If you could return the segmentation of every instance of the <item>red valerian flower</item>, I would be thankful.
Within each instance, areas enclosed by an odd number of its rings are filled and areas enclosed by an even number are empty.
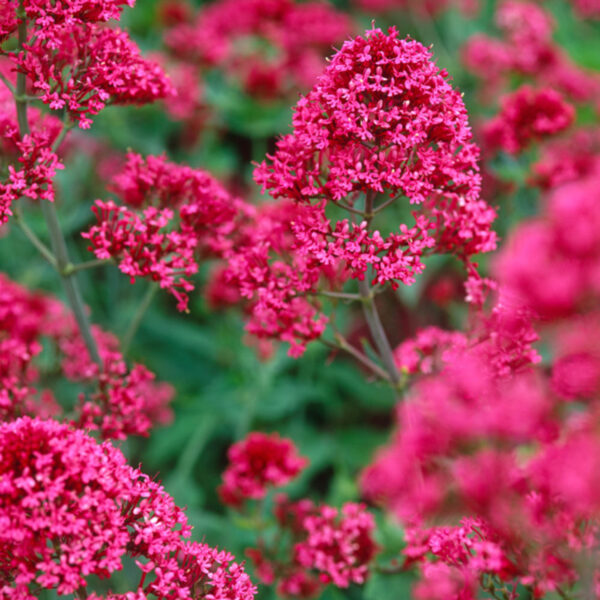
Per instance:
[[[374,517],[366,510],[364,505],[346,502],[340,510],[329,506],[320,507],[314,515],[307,516],[302,523],[307,533],[306,539],[295,546],[295,559],[299,565],[316,570],[321,573],[321,578],[324,583],[333,582],[337,587],[346,588],[352,583],[364,583],[368,574],[369,563],[375,554],[377,548],[371,536],[375,526]]]
[[[321,69],[321,61],[333,45],[340,43],[352,32],[352,24],[348,16],[322,1],[299,3],[289,0],[219,0],[201,9],[194,20],[178,24],[166,34],[166,42],[173,54],[188,64],[203,68],[217,68],[235,81],[251,96],[261,98],[285,98],[310,87]]]
[[[50,420],[44,421],[24,417],[13,422],[0,425],[0,586],[3,598],[33,600],[39,588],[56,590],[59,595],[92,591],[86,589],[90,575],[106,579],[123,568],[123,559],[130,556],[139,570],[134,589],[127,596],[167,598],[251,600],[257,590],[232,555],[205,545],[186,541],[192,531],[184,513],[162,487],[140,471],[129,466],[121,452],[108,443],[100,444],[84,432]]]
[[[22,196],[37,200],[54,201],[53,179],[57,170],[64,168],[52,146],[58,136],[61,126],[60,121],[54,116],[41,114],[39,110],[32,108],[27,112],[31,133],[21,136],[18,127],[14,95],[3,83],[0,87],[0,153],[8,163],[7,172],[0,180],[0,225],[5,224],[12,213],[11,204]],[[0,72],[14,86],[14,75],[11,71],[8,59],[0,56]]]
[[[483,131],[486,147],[492,150],[500,149],[511,154],[516,154],[535,142],[560,132],[570,126],[574,119],[575,113],[573,106],[565,102],[559,93],[549,88],[537,90],[525,85],[514,92],[503,97],[500,113],[485,124]]]
[[[600,177],[596,174],[587,178],[571,182],[556,188],[549,194],[544,213],[542,217],[523,222],[513,231],[503,249],[494,262],[494,269],[497,277],[510,292],[542,321],[572,316],[594,305],[600,296],[600,288],[598,276],[600,269],[600,241],[597,234],[600,223],[600,209],[596,199]]]
[[[560,138],[548,142],[541,147],[540,157],[532,167],[532,183],[546,190],[573,181],[583,179],[600,172],[600,128],[578,129]]]
[[[484,95],[489,98],[496,96],[500,87],[506,87],[510,74],[516,74],[529,78],[541,86],[555,89],[575,101],[589,102],[596,98],[600,90],[600,80],[595,73],[587,71],[575,64],[559,45],[555,43],[552,36],[555,28],[555,22],[552,15],[538,4],[520,0],[505,0],[497,4],[496,22],[501,32],[501,39],[496,39],[483,34],[477,34],[469,39],[463,49],[463,59],[466,67],[484,81]]]
[[[50,3],[46,0],[23,0],[21,4],[27,20],[36,29],[36,35],[44,38],[53,36],[52,25],[63,24],[70,26],[77,24],[99,22],[103,22],[120,19],[123,6],[133,6],[136,0],[60,0]],[[0,11],[0,39],[11,34],[16,30],[18,22],[16,15],[19,4],[18,0],[5,0]]]
[[[111,188],[126,205],[118,205],[114,202],[98,200],[92,209],[98,222],[81,235],[90,241],[89,249],[100,259],[116,259],[121,271],[131,277],[132,283],[138,277],[148,277],[177,298],[179,310],[187,310],[188,293],[195,288],[189,278],[197,272],[200,257],[221,255],[230,245],[226,235],[231,232],[241,201],[233,197],[212,177],[204,171],[168,162],[165,157],[148,156],[145,160],[139,155],[131,153],[122,172],[115,176]]]
[[[278,434],[266,434],[259,432],[251,432],[245,439],[231,446],[228,452],[229,465],[223,474],[223,483],[219,488],[219,494],[224,502],[235,506],[240,504],[247,499],[259,499],[265,497],[268,487],[279,487],[285,485],[299,474],[306,465],[308,460],[298,455],[292,440],[280,438]]]
[[[73,420],[79,427],[98,430],[103,439],[123,439],[130,435],[147,435],[153,425],[169,423],[172,417],[169,406],[174,394],[173,386],[155,381],[155,375],[141,364],[135,364],[128,368],[116,338],[97,327],[92,330],[103,363],[102,369],[91,359],[72,315],[63,304],[51,296],[31,292],[4,276],[0,276],[0,329],[4,333],[0,343],[0,417],[4,420],[13,420],[22,415],[62,417],[62,409],[49,390],[39,388],[44,372],[35,359],[41,352],[43,343],[49,340],[58,348],[61,372],[68,380],[85,383],[88,390],[75,405]]]
[[[97,114],[108,104],[145,104],[167,96],[172,93],[172,87],[167,77],[157,64],[142,58],[139,49],[126,32],[91,23],[84,23],[77,25],[57,25],[47,28],[44,36],[34,35],[25,46],[26,50],[13,58],[19,71],[27,76],[33,88],[51,109],[66,109],[70,116],[83,128],[89,128],[91,124],[90,117]]]
[[[402,225],[399,232],[383,238],[376,233],[364,243],[378,259],[371,258],[377,284],[397,280],[412,282],[412,274],[422,271],[420,258],[424,251],[453,253],[465,260],[474,253],[489,251],[495,247],[495,234],[489,229],[496,212],[479,199],[480,179],[477,163],[479,152],[473,142],[462,97],[448,83],[445,72],[440,70],[431,59],[431,53],[417,41],[400,39],[393,27],[387,35],[377,28],[343,44],[309,94],[297,103],[293,120],[294,132],[278,141],[276,152],[255,169],[255,180],[275,198],[287,198],[325,210],[334,204],[356,210],[365,196],[365,215],[370,219],[380,206],[406,198],[418,209],[413,212],[415,226]],[[356,245],[352,237],[359,232],[346,221],[329,225],[325,219],[325,228],[329,227],[328,240],[347,239],[347,246]],[[363,279],[366,264],[362,261],[350,268],[352,276]],[[317,254],[323,262],[328,260],[328,251]],[[341,244],[333,242],[332,251]]]

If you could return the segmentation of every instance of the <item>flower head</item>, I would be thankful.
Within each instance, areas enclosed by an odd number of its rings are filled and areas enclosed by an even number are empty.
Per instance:
[[[295,447],[290,439],[281,438],[276,434],[269,435],[259,432],[252,432],[243,440],[230,447],[228,454],[229,464],[223,475],[223,485],[219,488],[219,492],[224,502],[235,505],[240,504],[243,500],[251,498],[261,498],[265,496],[268,486],[280,487],[286,484],[300,473],[307,463],[306,459],[297,455]]]
[[[89,584],[88,576],[104,578],[123,568],[123,558],[132,557],[139,570],[135,588],[131,593],[161,597],[196,598],[200,588],[207,599],[220,598],[252,600],[255,590],[248,577],[230,554],[201,544],[186,542],[191,530],[184,513],[160,485],[138,470],[128,466],[122,453],[108,443],[100,444],[83,432],[55,422],[24,418],[0,425],[0,543],[0,583],[6,598],[34,599],[35,595],[31,586],[57,590],[57,594],[72,594]]]
[[[387,35],[377,28],[346,43],[334,56],[310,93],[297,103],[293,120],[294,132],[279,140],[275,154],[256,168],[255,179],[273,196],[327,209],[331,204],[352,205],[361,197],[365,198],[364,218],[371,219],[377,210],[376,199],[381,196],[380,206],[388,201],[399,203],[403,197],[418,208],[413,214],[415,225],[401,224],[399,232],[384,238],[376,232],[364,242],[369,251],[378,284],[396,280],[412,283],[412,274],[422,270],[420,257],[426,250],[455,253],[462,258],[495,248],[495,237],[489,228],[496,212],[479,199],[480,179],[477,163],[479,152],[472,140],[466,112],[460,93],[451,87],[444,72],[436,66],[428,49],[412,39],[401,39],[392,27]],[[326,239],[346,238],[351,246],[358,231],[345,220],[330,225],[325,219]],[[352,268],[353,276],[362,278],[366,269],[364,260]]]

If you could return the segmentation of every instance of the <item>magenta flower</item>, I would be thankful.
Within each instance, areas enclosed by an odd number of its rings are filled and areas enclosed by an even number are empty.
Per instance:
[[[228,452],[229,464],[223,475],[223,483],[219,489],[219,494],[224,502],[235,506],[240,504],[247,499],[259,499],[265,497],[268,487],[279,487],[285,485],[299,474],[306,465],[308,460],[299,456],[292,441],[275,434],[270,435],[259,432],[251,432],[245,439],[231,446]]]
[[[251,600],[256,591],[243,569],[229,553],[186,541],[191,531],[184,513],[160,485],[138,470],[128,466],[122,453],[108,443],[100,444],[83,432],[55,422],[22,418],[13,422],[0,425],[0,538],[0,588],[5,598],[32,599],[36,597],[35,588],[54,589],[60,595],[86,590],[89,575],[105,579],[123,568],[123,559],[127,556],[134,560],[139,573],[126,597],[193,598]]]
[[[489,227],[496,213],[479,198],[480,180],[477,163],[479,152],[472,140],[466,112],[460,93],[452,89],[444,72],[435,65],[428,50],[415,40],[401,40],[393,27],[386,35],[378,28],[343,44],[309,94],[297,103],[293,120],[294,132],[279,141],[274,155],[257,167],[254,178],[275,198],[287,198],[325,210],[334,204],[356,210],[362,206],[359,199],[366,197],[363,214],[368,222],[383,204],[408,200],[414,207],[414,225],[401,224],[398,232],[384,238],[376,232],[364,237],[346,220],[331,224],[327,219],[305,252],[315,255],[317,242],[323,251],[316,255],[322,263],[339,256],[345,259],[353,276],[362,279],[368,263],[373,265],[376,283],[401,281],[409,284],[422,269],[421,256],[426,252],[450,252],[465,260],[475,253],[489,251],[495,247],[495,236]],[[301,246],[316,227],[299,222],[297,229],[302,236]],[[362,254],[361,261],[353,263],[349,253],[336,250],[340,247]]]
[[[484,125],[483,133],[487,147],[491,150],[501,149],[508,153],[513,154],[520,152],[533,143],[558,133],[570,126],[574,119],[575,113],[573,106],[565,102],[560,94],[552,89],[546,89],[536,90],[528,86],[523,86],[516,91],[502,98],[502,109],[499,114]]]
[[[326,583],[331,582],[338,587],[346,588],[351,583],[364,583],[367,577],[369,563],[375,554],[377,548],[371,536],[375,526],[374,517],[360,504],[346,503],[340,511],[330,506],[324,506],[314,515],[306,516],[303,524],[307,534],[306,539],[295,546],[295,558],[298,564],[306,568],[312,568],[320,572],[322,581]]]

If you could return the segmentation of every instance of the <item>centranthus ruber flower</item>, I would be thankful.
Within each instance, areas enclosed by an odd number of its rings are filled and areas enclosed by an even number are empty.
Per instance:
[[[543,87],[548,87],[568,96],[571,100],[579,102],[589,102],[597,98],[600,91],[600,78],[593,71],[587,71],[572,61],[568,54],[553,39],[553,34],[556,24],[552,14],[538,3],[521,0],[505,0],[498,3],[495,16],[496,23],[501,32],[499,40],[482,33],[471,37],[463,48],[463,59],[466,67],[478,76],[483,82],[484,96],[492,99],[496,97],[500,88],[506,88],[512,75],[517,74],[520,80],[525,77]]]
[[[64,168],[52,146],[60,130],[60,122],[55,116],[43,115],[35,108],[29,109],[28,116],[31,132],[25,135],[19,133],[14,95],[3,83],[0,87],[0,155],[9,165],[0,178],[0,225],[6,223],[12,214],[12,203],[21,197],[25,197],[35,200],[54,201],[53,179],[57,171]],[[8,59],[0,56],[0,72],[13,86],[15,82]]]
[[[130,435],[147,435],[153,425],[169,423],[172,417],[169,405],[175,394],[172,386],[156,381],[153,373],[140,364],[127,365],[116,338],[98,327],[93,327],[92,331],[103,363],[102,369],[91,359],[72,315],[61,302],[51,296],[30,291],[0,274],[0,383],[0,419],[4,421],[13,420],[23,415],[47,417],[67,418],[49,390],[41,387],[46,372],[37,359],[44,345],[50,342],[59,352],[57,356],[61,374],[68,380],[85,384],[86,393],[82,393],[71,414],[72,422],[81,428],[97,430],[103,439],[123,439]]]
[[[371,564],[378,549],[374,539],[375,522],[373,516],[363,504],[347,502],[340,509],[327,505],[317,505],[307,498],[292,501],[284,494],[278,494],[275,498],[274,514],[279,530],[279,540],[287,540],[282,544],[278,542],[272,547],[263,540],[259,540],[258,548],[250,548],[246,553],[252,561],[258,575],[263,582],[270,585],[276,583],[278,593],[284,597],[307,598],[316,597],[323,587],[330,584],[340,588],[347,588],[351,583],[364,584],[369,575]]]
[[[307,535],[306,539],[295,546],[295,560],[302,567],[315,569],[320,573],[321,580],[325,583],[331,582],[338,587],[345,588],[352,583],[364,583],[367,577],[369,564],[376,552],[376,546],[372,538],[372,533],[375,527],[374,517],[361,504],[347,503],[339,510],[329,506],[324,506],[305,518],[302,525]]]
[[[207,172],[171,163],[164,157],[149,156],[145,159],[130,152],[125,168],[114,178],[111,188],[124,205],[98,200],[92,209],[98,222],[81,235],[90,241],[89,248],[99,259],[116,259],[121,271],[130,276],[132,282],[139,277],[146,277],[156,282],[176,298],[178,310],[187,310],[188,294],[195,288],[190,279],[197,271],[200,258],[220,255],[229,245],[226,235],[230,233],[241,202],[232,196]]]
[[[302,469],[307,465],[307,460],[299,455],[292,441],[285,438],[280,438],[278,434],[266,434],[259,432],[251,432],[245,439],[231,446],[228,452],[229,464],[223,475],[223,483],[218,490],[223,501],[234,506],[239,505],[246,499],[260,499],[266,495],[268,487],[279,487],[285,485],[299,474]]]
[[[193,65],[203,70],[217,68],[252,97],[271,100],[276,99],[294,98],[298,89],[307,90],[320,71],[322,59],[334,45],[342,42],[354,30],[349,17],[326,2],[316,1],[298,3],[291,0],[219,0],[201,8],[194,20],[179,23],[166,33],[166,42],[172,53],[187,65]]]
[[[489,227],[496,214],[479,196],[478,150],[472,140],[466,112],[461,96],[448,82],[445,73],[436,66],[428,49],[412,39],[401,39],[392,27],[387,35],[377,28],[345,43],[330,63],[309,94],[297,103],[293,120],[294,131],[279,141],[274,155],[257,167],[254,179],[275,198],[288,198],[329,213],[332,204],[363,214],[365,225],[350,224],[349,219],[333,222],[327,218],[319,231],[312,223],[297,223],[296,229],[307,254],[324,263],[339,255],[337,248],[345,246],[370,257],[355,264],[347,254],[342,254],[352,276],[363,279],[369,263],[374,271],[374,281],[380,284],[400,282],[410,283],[423,268],[421,257],[428,252],[451,252],[466,261],[474,254],[495,248],[495,236]],[[367,231],[367,224],[379,210],[393,202],[400,204],[403,196],[413,207],[414,225],[403,224],[386,238],[376,231]]]
[[[106,579],[122,569],[125,557],[132,559],[131,589],[125,590],[127,597],[158,598],[252,600],[256,590],[242,566],[227,551],[219,551],[204,544],[189,542],[191,530],[184,513],[160,485],[139,470],[128,466],[122,452],[108,443],[100,444],[85,433],[57,423],[25,417],[0,426],[0,594],[6,599],[32,600],[38,596],[39,589],[54,590],[59,594],[83,594],[95,598],[101,598],[88,587],[92,578]],[[122,596],[111,592],[107,597]]]
[[[520,152],[533,143],[558,133],[570,126],[574,119],[575,113],[573,106],[567,103],[558,92],[548,88],[537,90],[525,85],[502,99],[502,104],[500,113],[485,124],[483,131],[486,147],[492,150],[501,149],[508,153],[513,154]]]
[[[142,57],[139,49],[125,31],[110,28],[92,23],[83,23],[77,26],[67,25],[56,25],[46,29],[46,36],[34,36],[26,46],[26,51],[13,58],[18,71],[25,74],[34,90],[40,94],[40,99],[52,109],[66,109],[71,118],[82,128],[90,128],[91,117],[97,114],[108,104],[146,104],[170,95],[173,90],[168,78],[157,64]]]

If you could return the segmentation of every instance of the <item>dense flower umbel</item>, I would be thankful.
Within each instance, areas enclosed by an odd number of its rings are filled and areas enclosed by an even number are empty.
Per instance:
[[[293,119],[294,133],[281,138],[274,155],[256,169],[255,178],[271,195],[313,205],[352,204],[363,194],[371,199],[396,199],[404,195],[420,209],[414,213],[415,227],[404,225],[387,239],[377,239],[377,232],[366,242],[374,247],[370,254],[381,253],[372,261],[376,281],[383,283],[407,277],[406,260],[412,273],[421,271],[420,255],[426,250],[455,253],[462,258],[495,248],[495,237],[489,226],[496,213],[479,198],[478,150],[472,141],[466,113],[460,94],[453,89],[431,59],[431,53],[417,41],[400,39],[393,27],[387,35],[377,28],[345,43],[307,96],[298,101]],[[350,243],[357,230],[346,221],[328,226],[332,232],[327,239],[346,238]],[[353,276],[363,278],[365,267],[363,262],[350,269]]]
[[[173,92],[168,79],[158,65],[141,57],[139,49],[126,32],[95,24],[84,23],[76,26],[59,25],[49,28],[45,37],[35,36],[26,47],[26,51],[14,58],[19,71],[26,74],[34,90],[41,95],[41,99],[53,109],[66,109],[71,117],[78,122],[80,127],[87,128],[91,125],[90,117],[97,114],[108,104],[145,104],[167,96]]]
[[[104,22],[114,19],[119,20],[123,6],[133,6],[136,0],[61,0],[51,3],[46,0],[23,0],[22,5],[27,19],[36,29],[36,34],[44,38],[51,37],[53,33],[52,26],[58,24],[72,25],[93,22]],[[6,0],[0,12],[0,39],[4,36],[11,34],[17,27],[16,11],[19,4],[18,0]]]
[[[565,102],[560,94],[551,89],[536,90],[528,86],[523,86],[516,91],[503,98],[500,113],[484,125],[483,133],[487,147],[491,150],[501,149],[510,154],[516,154],[535,142],[565,130],[573,122],[575,114],[574,108],[569,104]]]
[[[11,208],[13,202],[22,197],[52,201],[54,200],[54,190],[52,184],[56,171],[64,167],[51,147],[57,136],[60,129],[60,121],[52,116],[42,116],[37,109],[29,109],[28,114],[32,133],[21,137],[18,130],[14,97],[7,87],[1,84],[0,92],[0,156],[9,162],[6,176],[0,179],[0,225],[5,223],[12,213]],[[10,71],[6,59],[0,57],[0,72],[14,85],[14,75]]]
[[[512,294],[544,321],[571,316],[596,306],[600,297],[600,285],[598,275],[600,271],[600,242],[598,235],[600,224],[600,207],[597,198],[600,176],[596,174],[590,177],[565,184],[554,189],[547,199],[543,217],[521,223],[510,235],[504,248],[495,260],[495,272]]]
[[[219,280],[248,302],[247,310],[250,316],[246,329],[253,336],[263,341],[280,340],[290,344],[289,354],[297,357],[303,353],[306,343],[320,337],[325,328],[327,317],[322,313],[314,295],[322,284],[335,288],[348,278],[347,270],[332,255],[326,262],[311,253],[295,238],[294,229],[317,223],[316,231],[311,238],[311,242],[324,244],[322,230],[328,231],[328,224],[323,222],[322,211],[309,206],[298,205],[287,200],[255,207],[251,205],[242,206],[229,238],[229,247],[224,250],[223,255],[227,262]],[[357,244],[346,251],[358,260],[369,254],[368,246],[364,250]],[[339,252],[344,252],[345,240],[341,240]]]
[[[368,565],[375,553],[376,547],[372,539],[372,535],[375,525],[373,516],[365,510],[365,505],[346,503],[339,512],[336,508],[325,506],[321,507],[317,514],[307,516],[302,523],[307,533],[307,539],[295,545],[295,559],[302,567],[315,569],[320,572],[322,581],[331,582],[338,587],[346,588],[351,583],[364,583],[367,577]]]
[[[52,421],[41,421],[25,417],[11,423],[0,425],[0,536],[0,592],[2,597],[29,600],[38,596],[33,588],[54,589],[58,594],[89,593],[86,578],[91,575],[106,578],[123,567],[123,559],[128,556],[134,559],[140,575],[132,579],[137,587],[129,592],[136,597],[251,600],[256,590],[242,568],[229,553],[186,541],[192,531],[183,512],[161,486],[137,469],[128,466],[122,453],[108,443],[100,444],[83,432]]]
[[[292,441],[285,438],[280,438],[278,434],[266,434],[259,432],[252,432],[243,440],[231,446],[228,452],[229,464],[223,475],[223,483],[219,489],[219,493],[224,502],[234,505],[238,505],[246,499],[259,499],[265,496],[268,487],[278,487],[286,484],[300,473],[307,463],[306,459],[299,456]]]
[[[308,598],[316,596],[325,585],[332,584],[340,588],[346,588],[352,583],[364,583],[368,577],[370,564],[377,550],[373,537],[375,525],[374,518],[362,504],[346,503],[339,509],[326,505],[316,506],[309,498],[291,502],[285,494],[279,494],[275,499],[274,515],[279,529],[279,539],[288,541],[271,546],[266,540],[259,539],[257,548],[251,548],[246,552],[253,562],[258,575],[263,582],[269,585],[276,583],[279,594],[285,597]]]
[[[541,150],[540,158],[532,167],[532,183],[546,189],[556,187],[562,184],[581,179],[585,179],[590,176],[600,172],[600,128],[587,128],[574,130],[564,137],[546,143]]]
[[[138,363],[129,370],[119,350],[116,338],[96,327],[93,331],[103,362],[103,371],[99,373],[98,366],[91,360],[72,316],[59,301],[50,296],[32,293],[2,275],[0,279],[0,329],[3,333],[0,340],[0,418],[10,420],[22,415],[61,415],[62,409],[54,400],[49,390],[38,389],[43,371],[36,366],[36,357],[41,351],[44,340],[50,340],[59,351],[61,373],[69,380],[86,383],[90,390],[87,394],[82,394],[75,408],[74,422],[87,429],[97,429],[102,437],[122,439],[129,435],[146,435],[153,425],[170,421],[171,415],[169,404],[173,397],[173,389],[170,385],[155,382],[154,374]]]
[[[309,88],[320,71],[322,58],[328,53],[333,45],[340,43],[353,31],[350,18],[324,2],[297,3],[291,0],[219,0],[202,9],[194,21],[177,24],[166,36],[166,41],[172,52],[186,62],[204,68],[217,68],[239,83],[249,95],[261,98],[292,98],[298,88],[304,90]]]
[[[179,310],[187,310],[188,293],[195,288],[189,278],[198,271],[198,260],[203,254],[220,255],[228,245],[225,235],[230,232],[240,201],[230,196],[222,186],[206,172],[168,162],[164,157],[149,156],[146,160],[136,154],[129,154],[124,170],[113,179],[112,188],[125,205],[118,205],[111,201],[97,201],[93,209],[98,222],[82,235],[91,241],[89,248],[100,259],[117,259],[121,271],[131,277],[132,282],[138,277],[147,277],[157,282],[177,299]]]
[[[593,101],[600,92],[600,79],[596,74],[586,71],[572,62],[568,55],[552,39],[555,23],[552,15],[536,3],[517,0],[505,0],[497,4],[496,21],[502,35],[500,39],[493,38],[483,34],[477,34],[469,39],[463,50],[464,61],[467,68],[483,80],[484,96],[491,98],[497,96],[499,88],[507,87],[510,75],[516,73],[540,84],[557,90],[575,101],[586,102]]]
[[[103,331],[95,326],[93,332],[103,364],[101,372],[97,364],[91,360],[83,341],[79,335],[64,336],[59,341],[59,346],[64,355],[61,365],[66,379],[93,385],[93,393],[80,394],[76,424],[83,429],[99,430],[103,439],[123,439],[130,435],[146,435],[154,424],[165,424],[173,420],[169,405],[173,398],[174,390],[169,384],[155,383],[155,375],[142,365],[136,364],[129,370],[119,349],[117,337]]]

